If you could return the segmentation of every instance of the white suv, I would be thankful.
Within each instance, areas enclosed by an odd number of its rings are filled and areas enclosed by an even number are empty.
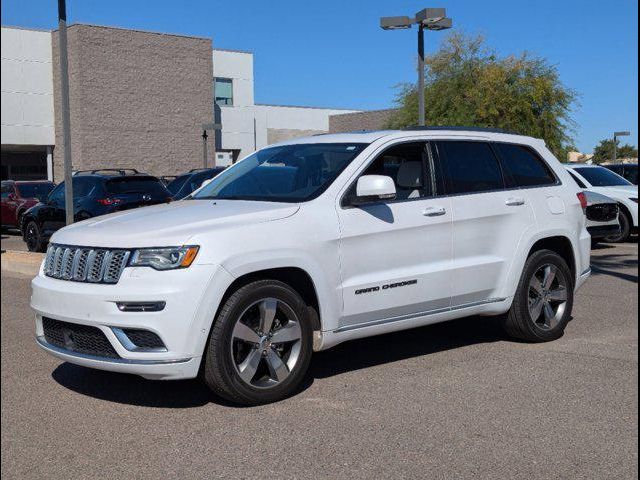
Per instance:
[[[323,350],[345,341],[475,315],[502,316],[508,334],[534,343],[559,338],[571,316],[574,293],[590,275],[590,240],[583,212],[584,196],[541,140],[482,129],[433,128],[314,136],[265,148],[240,161],[183,201],[103,216],[74,224],[55,233],[39,274],[32,282],[37,341],[42,348],[65,361],[94,368],[137,374],[150,379],[186,379],[201,375],[215,393],[240,404],[255,404],[278,400],[294,391],[304,376],[313,351]]]
[[[597,165],[569,164],[567,168],[572,177],[581,188],[610,197],[618,203],[620,211],[619,219],[620,227],[620,232],[607,237],[607,241],[619,243],[627,241],[632,233],[638,232],[638,186],[631,183],[624,178],[606,168]]]

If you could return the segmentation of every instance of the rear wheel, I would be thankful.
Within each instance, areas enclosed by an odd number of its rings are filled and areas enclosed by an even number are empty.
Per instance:
[[[224,304],[213,325],[204,361],[204,379],[209,388],[222,397],[238,404],[253,405],[277,401],[293,393],[303,379],[308,367],[312,351],[312,328],[306,305],[298,293],[286,284],[272,280],[260,280],[247,285],[237,290]]]
[[[629,239],[631,232],[631,221],[625,212],[621,211],[619,215],[619,220],[621,228],[620,234],[608,237],[605,238],[605,241],[611,243],[621,243],[625,242]]]
[[[35,221],[31,220],[27,224],[24,231],[24,239],[26,244],[29,251],[36,252],[43,252],[46,250],[46,246],[47,242],[43,238],[41,231],[38,225]]]
[[[505,329],[510,336],[520,339],[533,342],[543,342],[553,340],[561,337],[567,324],[570,319],[573,305],[573,278],[570,270],[565,260],[556,253],[549,250],[541,250],[532,254],[527,261],[511,308],[504,320]]]

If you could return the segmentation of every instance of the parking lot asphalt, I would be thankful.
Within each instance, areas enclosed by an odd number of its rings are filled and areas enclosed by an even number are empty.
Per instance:
[[[2,371],[2,479],[50,478],[388,478],[638,478],[638,244],[599,247],[593,254],[593,277],[577,295],[573,319],[562,339],[548,344],[524,344],[506,339],[494,320],[476,317],[348,343],[314,356],[308,380],[298,394],[282,402],[253,408],[236,408],[212,397],[198,381],[154,382],[131,376],[95,371],[60,362],[35,347],[33,317],[28,307],[29,278],[3,273],[1,331]]]
[[[17,230],[3,230],[1,233],[1,238],[0,245],[2,250],[7,250],[26,251],[28,250],[20,234]]]

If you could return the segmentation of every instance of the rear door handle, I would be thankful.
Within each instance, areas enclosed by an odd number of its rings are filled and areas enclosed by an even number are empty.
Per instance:
[[[521,206],[525,204],[525,199],[523,198],[508,198],[505,203],[506,203],[507,206]]]
[[[423,215],[429,217],[434,217],[441,216],[446,214],[446,209],[443,207],[428,207],[423,211]]]

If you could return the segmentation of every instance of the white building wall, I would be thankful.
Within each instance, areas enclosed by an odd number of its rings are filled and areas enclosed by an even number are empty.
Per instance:
[[[51,32],[39,31],[2,27],[0,40],[1,62],[1,143],[5,145],[55,145],[54,124]]]
[[[354,110],[320,108],[312,107],[265,105],[256,105],[256,112],[261,112],[265,115],[267,123],[267,127],[273,129],[287,129],[314,130],[327,132],[329,128],[329,116],[334,115],[354,112]]]
[[[218,133],[221,137],[221,147],[226,150],[240,150],[240,157],[245,156],[253,151],[255,147],[254,134],[254,87],[253,64],[253,54],[246,52],[214,49],[212,53],[213,57],[213,76],[219,78],[230,78],[233,82],[233,106],[220,106],[220,121],[223,129]]]
[[[213,77],[233,79],[233,106],[220,106],[220,117],[222,128],[220,133],[222,149],[240,150],[240,158],[248,155],[257,149],[262,148],[272,143],[292,138],[313,134],[329,132],[329,115],[354,112],[352,110],[330,109],[308,107],[261,105],[254,105],[254,88],[253,55],[247,52],[213,49]]]

